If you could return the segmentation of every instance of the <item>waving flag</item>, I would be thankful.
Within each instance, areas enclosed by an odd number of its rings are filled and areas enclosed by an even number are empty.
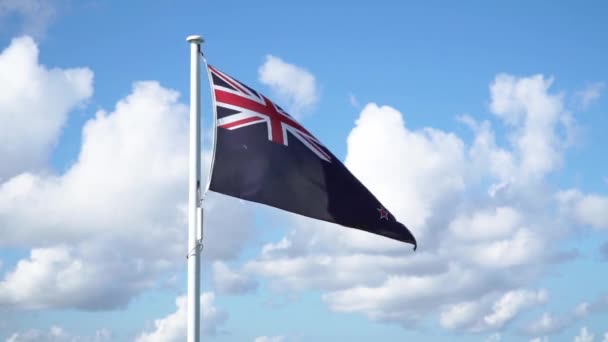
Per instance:
[[[416,240],[409,230],[394,217],[356,177],[317,139],[286,112],[263,95],[226,74],[209,65],[209,74],[215,102],[216,118],[216,139],[209,186],[210,190],[243,199],[264,204],[302,215],[362,230],[412,244],[416,247]]]

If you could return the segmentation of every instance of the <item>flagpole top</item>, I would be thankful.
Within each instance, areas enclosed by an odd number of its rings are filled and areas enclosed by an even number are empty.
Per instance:
[[[198,44],[203,43],[204,41],[204,39],[199,35],[192,35],[187,37],[187,41],[191,43]]]

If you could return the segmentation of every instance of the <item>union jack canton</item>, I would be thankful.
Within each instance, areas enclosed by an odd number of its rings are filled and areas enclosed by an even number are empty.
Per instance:
[[[217,125],[222,128],[233,130],[239,129],[247,126],[262,123],[267,125],[268,137],[270,141],[288,146],[288,132],[297,139],[320,158],[331,163],[331,156],[326,151],[322,143],[296,121],[280,107],[272,102],[266,97],[235,79],[211,66],[209,66],[210,73],[217,78],[213,85],[215,98],[217,105],[237,111],[237,113],[218,119]]]

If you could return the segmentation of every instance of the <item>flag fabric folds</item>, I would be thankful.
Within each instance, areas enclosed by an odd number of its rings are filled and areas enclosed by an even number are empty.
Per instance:
[[[215,108],[215,145],[210,177],[209,190],[246,200],[264,204],[302,215],[373,233],[414,245],[415,251],[417,243],[412,233],[391,214],[361,182],[316,138],[280,107],[258,92],[208,64],[209,73]]]

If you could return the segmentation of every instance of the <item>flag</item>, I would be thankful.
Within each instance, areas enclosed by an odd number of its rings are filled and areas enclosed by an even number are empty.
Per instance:
[[[210,177],[209,190],[246,200],[264,204],[291,212],[384,236],[393,239],[413,244],[416,250],[416,240],[410,231],[394,217],[358,179],[314,136],[280,107],[263,95],[223,72],[208,64],[209,73],[215,108],[215,145]]]

